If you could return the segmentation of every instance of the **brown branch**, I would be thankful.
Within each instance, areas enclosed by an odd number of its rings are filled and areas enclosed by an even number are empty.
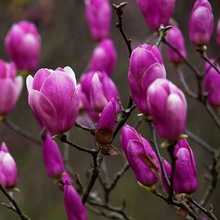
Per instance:
[[[194,66],[182,55],[178,49],[171,44],[165,39],[163,37],[163,41],[162,42],[174,50],[181,58],[184,62],[193,72],[196,76],[201,76],[201,74],[198,69]]]
[[[114,4],[112,6],[115,10],[117,14],[118,18],[118,24],[117,22],[116,26],[119,30],[126,44],[128,49],[129,57],[130,57],[132,52],[131,43],[131,39],[128,39],[127,35],[126,35],[124,30],[123,27],[122,19],[123,15],[123,10],[122,10],[127,4],[127,2],[123,2],[118,5]]]
[[[0,184],[0,189],[7,198],[12,204],[12,206],[8,206],[7,204],[7,208],[9,208],[14,211],[19,215],[22,220],[30,220],[30,218],[24,214],[22,210],[20,208],[17,203],[7,190]]]
[[[215,189],[219,178],[220,168],[220,150],[218,150],[216,154],[213,158],[212,168],[211,166],[210,171],[210,182],[204,194],[202,200],[201,198],[200,204],[201,206],[205,206],[206,205],[208,201]]]
[[[27,139],[36,144],[41,146],[42,142],[38,139],[36,138],[31,134],[24,130],[20,127],[15,124],[7,118],[4,118],[3,120],[2,118],[2,122],[8,127],[23,137]]]

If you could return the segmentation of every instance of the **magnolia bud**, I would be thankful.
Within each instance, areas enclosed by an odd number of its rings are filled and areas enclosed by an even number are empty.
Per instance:
[[[193,152],[185,138],[184,139],[179,140],[176,146],[175,145],[173,156],[176,158],[174,176],[174,188],[175,192],[180,193],[185,193],[190,194],[196,191],[198,185],[196,177],[196,163],[195,161]]]
[[[182,59],[182,57],[170,47],[168,47],[168,54],[170,61],[176,64],[181,64],[183,61],[183,58],[185,58],[186,58],[186,51],[184,43],[184,39],[182,33],[178,27],[174,25],[167,33],[167,40],[172,46],[176,48],[183,57]]]
[[[95,41],[99,41],[103,39],[108,37],[110,29],[111,23],[111,17],[112,17],[110,4],[109,4],[108,0],[85,0],[86,14],[87,21],[92,37]]]
[[[104,145],[109,144],[112,140],[113,131],[115,123],[116,115],[116,104],[114,98],[112,100],[107,103],[102,112],[97,125],[95,137],[97,142],[100,144]]]
[[[137,107],[141,113],[145,114],[149,114],[149,109],[146,97],[147,97],[147,90],[150,85],[155,79],[160,78],[165,78],[166,76],[166,72],[164,66],[162,62],[162,58],[160,52],[157,48],[157,47],[151,45],[143,44],[134,49],[131,55],[130,62],[128,77],[129,86],[131,91],[131,95]]]
[[[2,184],[5,188],[12,189],[10,188],[15,188],[17,184],[17,167],[15,162],[13,158],[9,152],[7,147],[5,143],[2,143],[0,151],[0,184]]]
[[[43,153],[43,157],[46,170],[49,177],[53,178],[60,179],[63,174],[64,174],[65,170],[63,160],[58,146],[55,141],[51,139],[51,137],[49,133],[47,133],[45,138],[43,140],[42,147]]]
[[[165,26],[169,24],[169,20],[173,13],[175,5],[175,0],[154,0],[153,2],[150,0],[137,0],[137,2],[144,18],[146,23],[151,30],[156,31],[157,31],[162,24]]]
[[[65,208],[66,208],[66,212],[68,217],[68,220],[87,220],[87,214],[85,209],[81,201],[80,197],[72,185],[67,181],[66,180],[63,188],[64,192],[63,192]]]
[[[6,38],[5,39],[5,46],[7,53],[10,58],[16,65],[18,69],[23,70],[31,71],[36,69],[38,65],[40,52],[41,42],[40,36],[34,24],[27,21],[21,21],[18,23],[13,25],[12,27],[7,34]]]
[[[136,178],[142,185],[147,186],[151,186],[155,184],[158,180],[159,179],[160,167],[159,163],[155,154],[153,150],[147,140],[145,139],[133,129],[129,126],[128,125],[123,127],[121,137],[121,144],[123,148],[128,161],[136,177]]]
[[[89,65],[91,70],[98,71],[102,71],[106,72],[109,76],[111,75],[116,63],[117,58],[117,54],[113,43],[110,39],[104,39],[97,45],[93,52],[91,60]]]
[[[178,138],[182,133],[185,127],[187,111],[187,103],[184,95],[182,91],[176,87],[173,83],[165,79],[157,79],[149,86],[147,94],[148,94],[147,99],[149,104],[150,110],[150,115],[151,113],[156,128],[160,136],[167,139],[173,140]]]
[[[15,67],[13,63],[7,63],[2,60],[0,60],[0,115],[4,115],[12,111],[20,95],[23,85],[23,80],[21,76],[16,76],[16,71]]]
[[[206,73],[203,82],[204,92],[205,92],[207,96],[207,100],[210,106],[214,108],[219,108],[220,106],[220,75],[215,68],[209,66],[211,65],[207,63],[205,65]],[[217,67],[220,71],[220,67],[218,64]],[[214,58],[209,61],[214,62]]]
[[[211,6],[208,0],[197,0],[194,5],[190,16],[189,27],[190,41],[196,46],[202,46],[208,44],[209,41],[211,37],[213,31],[214,19]]]

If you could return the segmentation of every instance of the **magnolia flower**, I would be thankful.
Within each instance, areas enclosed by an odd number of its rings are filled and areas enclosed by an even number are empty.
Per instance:
[[[70,67],[65,67],[64,69],[60,68],[55,70],[43,69],[38,70],[34,77],[30,75],[28,76],[26,81],[28,92],[28,102],[36,116],[43,126],[47,128],[49,132],[53,135],[62,133],[70,130],[74,123],[78,113],[79,101],[79,85],[77,86],[75,75],[73,71]]]

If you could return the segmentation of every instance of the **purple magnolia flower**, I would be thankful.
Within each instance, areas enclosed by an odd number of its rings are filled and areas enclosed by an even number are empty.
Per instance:
[[[116,86],[112,80],[110,78],[105,72],[96,71],[90,71],[82,76],[81,79],[82,92],[86,95],[84,96],[80,96],[82,97],[81,101],[83,102],[83,106],[89,115],[90,116],[92,116],[92,120],[93,119],[97,119],[100,117],[94,117],[93,118],[94,114],[90,114],[92,113],[97,112],[101,112],[108,101],[109,101],[113,98],[118,98],[119,94]],[[117,105],[117,113],[119,110],[119,105]]]
[[[102,112],[97,125],[95,138],[96,136],[96,141],[101,144],[105,145],[110,143],[112,139],[113,131],[115,125],[116,113],[116,101],[113,97],[105,106]]]
[[[87,220],[87,214],[85,209],[81,201],[80,197],[72,185],[67,181],[66,181],[63,188],[64,203],[65,205],[66,211],[68,218],[68,220]]]
[[[186,58],[186,51],[185,47],[184,38],[180,29],[175,25],[167,32],[167,41],[180,52],[183,57]],[[171,47],[168,47],[168,52],[169,60],[174,63],[177,64],[181,64],[183,62],[183,58],[179,56],[179,54],[174,51]]]
[[[104,39],[108,37],[110,29],[111,23],[111,17],[112,17],[110,4],[109,4],[108,0],[85,0],[85,5],[87,24],[88,22],[89,27],[92,37],[95,41],[99,41]]]
[[[216,42],[219,47],[220,47],[220,15],[217,22],[216,38]]]
[[[7,147],[5,143],[3,142],[1,146],[0,153],[0,184],[1,184],[6,188],[11,189],[16,187],[17,183],[17,167],[15,162],[13,158],[9,152]]]
[[[164,138],[172,140],[178,138],[182,133],[185,127],[187,111],[187,103],[184,95],[182,91],[176,87],[173,83],[165,79],[157,79],[149,86],[147,94],[148,94],[147,99],[149,104],[150,110],[150,114],[151,114],[157,130],[160,136]]]
[[[7,63],[2,60],[0,60],[0,115],[4,115],[12,111],[20,95],[23,85],[23,81],[21,76],[17,76],[16,78],[16,71],[15,67],[13,63]]]
[[[211,6],[208,0],[197,0],[195,3],[191,12],[189,24],[189,29],[190,39],[192,43],[196,46],[202,46],[208,44],[209,41],[211,37],[213,31],[214,19]]]
[[[150,0],[137,0],[137,2],[144,18],[146,23],[151,30],[156,31],[158,30],[161,24],[162,24],[165,26],[169,24],[169,20],[173,13],[175,6],[175,0],[154,0],[153,2]]]
[[[218,72],[212,67],[210,67],[210,64],[206,63],[205,66],[205,68],[207,71],[203,80],[203,85],[204,91],[207,95],[207,100],[210,106],[214,108],[219,108],[220,106],[220,76]],[[214,62],[214,58],[209,61]],[[220,69],[220,66],[218,65],[217,64],[217,68]]]
[[[162,58],[159,50],[155,46],[144,44],[143,44],[134,49],[131,55],[130,62],[128,77],[129,86],[131,91],[131,95],[136,105],[140,112],[144,114],[149,114],[149,109],[146,97],[147,97],[147,90],[150,85],[155,79],[160,78],[165,78],[166,76],[166,72],[164,66],[162,62]]]
[[[127,125],[123,127],[121,135],[121,144],[123,148],[128,161],[137,179],[142,185],[147,186],[151,186],[155,184],[159,179],[160,168],[159,163],[155,154],[153,150],[147,140],[142,137],[135,129]]]
[[[198,184],[196,176],[196,164],[193,152],[188,143],[186,139],[183,139],[179,140],[174,149],[174,151],[173,155],[176,159],[174,174],[173,185],[174,191],[177,193],[183,193],[190,194],[196,191],[198,186]],[[164,160],[164,166],[168,177],[170,178],[172,172],[172,168],[168,162]],[[167,192],[169,192],[169,188],[163,178],[164,189],[165,188]]]
[[[91,70],[96,71],[103,71],[107,73],[110,76],[116,64],[117,56],[117,55],[113,42],[109,39],[104,39],[96,46],[93,52],[91,60],[89,65]]]
[[[70,130],[74,123],[78,113],[79,101],[79,91],[80,85],[77,86],[75,75],[73,71],[70,67],[65,67],[64,69],[60,68],[55,70],[43,69],[38,70],[33,79],[31,75],[28,76],[26,81],[29,94],[28,99],[29,104],[34,112],[39,121],[45,126],[52,135],[62,133]]]
[[[60,152],[59,148],[55,141],[51,139],[51,136],[48,132],[43,140],[42,146],[43,154],[43,158],[46,170],[49,177],[53,178],[60,179],[65,172],[65,169],[61,153]]]
[[[7,53],[10,58],[16,65],[18,69],[23,70],[31,71],[36,69],[38,65],[40,52],[41,42],[40,36],[34,24],[27,21],[21,21],[18,23],[13,25],[12,27],[7,34],[6,38],[5,39],[5,46]]]

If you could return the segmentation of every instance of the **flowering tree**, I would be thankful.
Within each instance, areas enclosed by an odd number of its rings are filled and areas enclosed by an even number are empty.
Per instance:
[[[13,155],[13,147],[3,137],[0,152],[0,187],[3,197],[1,207],[7,219],[13,210],[13,218],[17,217],[25,220],[42,218],[78,220],[95,219],[158,219],[165,218],[156,213],[151,216],[147,207],[149,198],[156,198],[155,210],[173,208],[166,219],[176,218],[197,219],[218,219],[219,212],[217,208],[218,204],[213,198],[217,198],[220,160],[218,141],[209,144],[206,138],[214,139],[219,137],[213,133],[220,128],[219,108],[220,102],[220,69],[218,63],[219,57],[209,51],[209,44],[215,27],[216,33],[215,43],[219,47],[220,37],[220,26],[208,0],[196,0],[188,16],[189,21],[188,30],[188,41],[182,31],[181,20],[175,20],[175,8],[179,3],[174,0],[157,0],[153,2],[148,0],[137,0],[135,4],[130,2],[110,2],[106,0],[85,0],[83,5],[85,12],[85,19],[92,41],[96,42],[94,47],[90,49],[87,61],[79,60],[84,69],[77,74],[73,71],[72,62],[58,63],[53,67],[47,62],[40,64],[39,59],[44,55],[46,44],[40,33],[41,25],[51,25],[52,17],[43,18],[40,16],[52,13],[55,2],[51,1],[47,6],[41,4],[41,8],[29,8],[29,16],[34,22],[23,20],[15,23],[5,35],[4,46],[10,62],[0,60],[0,81],[1,85],[0,108],[2,126],[8,129],[6,139],[13,136],[13,132],[33,145],[38,146],[42,154],[37,164],[42,164],[42,170],[37,175],[30,169],[22,182],[22,170],[16,165],[17,157]],[[36,181],[38,175],[47,188],[54,188],[54,192],[58,192],[60,201],[58,208],[46,216],[41,206],[36,208],[38,214],[31,213],[20,201],[24,189],[30,180]],[[28,131],[25,123],[18,126],[11,119],[10,113],[20,108],[17,104],[24,83],[22,99],[28,103],[27,108],[33,112],[29,120],[35,122],[36,131]],[[149,33],[144,36],[144,40],[129,39],[136,34],[129,31],[123,24],[132,14],[133,9],[143,16],[143,23],[140,27],[140,31],[144,28],[149,28]],[[22,197],[27,204],[39,199],[39,205],[47,197],[42,194],[37,198],[33,182],[30,186],[30,196]],[[203,125],[209,127],[207,136],[196,136],[192,130]],[[186,42],[193,48],[202,67],[187,55]],[[112,16],[117,20],[115,29],[120,48],[111,36],[111,26]],[[133,190],[140,190],[138,197],[138,204],[131,213],[130,203],[135,206]],[[125,60],[126,66],[121,74],[116,62],[121,58]],[[126,83],[125,91],[118,80],[114,81],[114,72],[118,72],[118,77]],[[35,155],[29,154],[24,148],[22,154],[35,159]],[[22,119],[26,117],[26,109],[21,110]],[[117,192],[119,201],[115,200],[114,192]],[[194,85],[187,77],[194,78]],[[48,177],[52,178],[56,184],[52,184]],[[206,152],[205,161],[201,152]],[[117,54],[117,47],[123,52]],[[50,200],[51,205],[55,204],[55,200]],[[71,160],[76,154],[78,159]],[[204,113],[196,115],[198,110]],[[205,173],[202,166],[207,166]],[[44,192],[40,186],[39,193]],[[131,175],[126,178],[128,171]],[[142,214],[137,210],[142,209]],[[206,186],[200,189],[200,185]],[[169,68],[170,63],[174,66]],[[79,43],[84,40],[80,38]],[[39,30],[35,24],[39,25]]]

